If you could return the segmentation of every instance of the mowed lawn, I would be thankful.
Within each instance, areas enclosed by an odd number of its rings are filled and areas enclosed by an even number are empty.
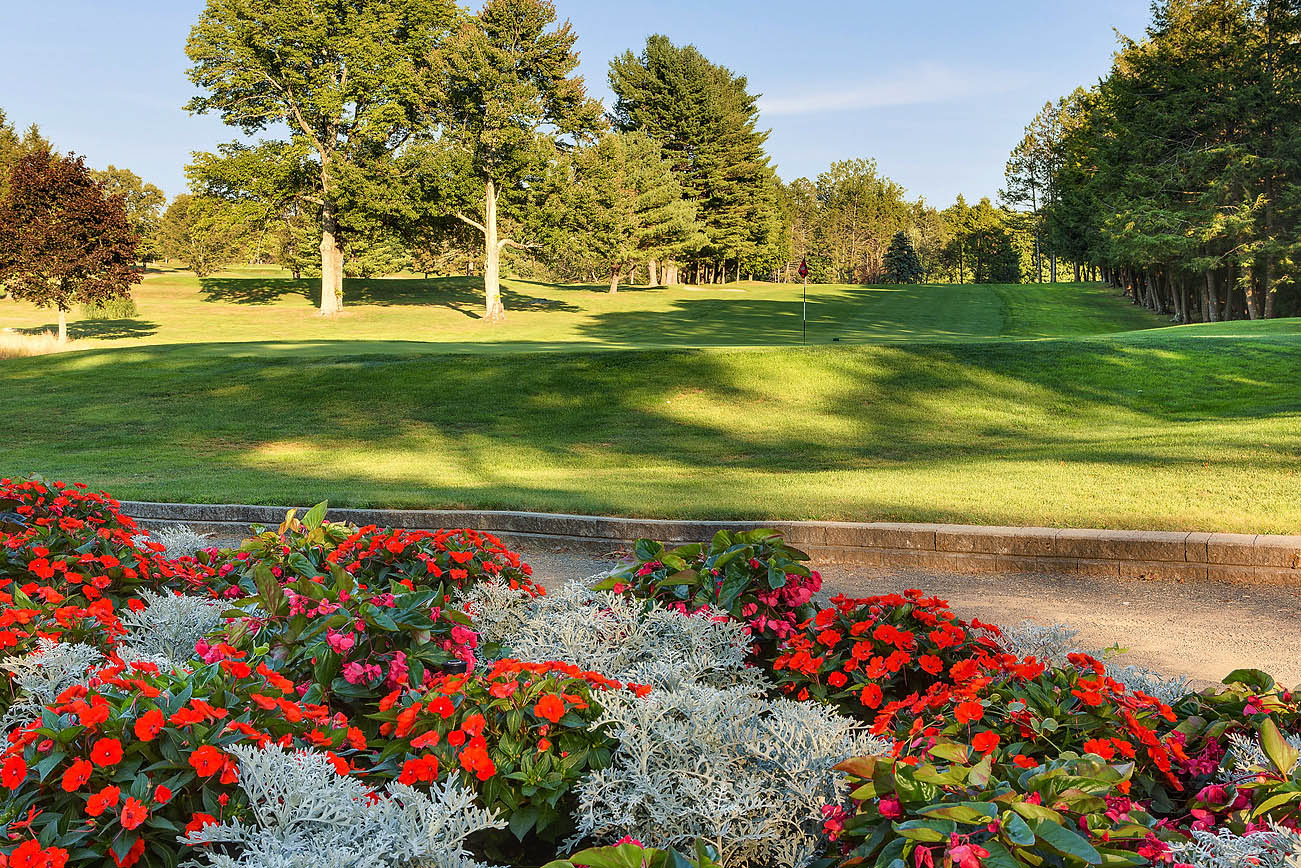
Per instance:
[[[242,269],[199,280],[188,272],[154,269],[133,293],[140,313],[136,319],[79,321],[77,310],[70,315],[69,333],[79,348],[206,342],[285,341],[297,343],[294,352],[312,354],[311,341],[429,341],[455,351],[553,349],[800,345],[804,341],[802,287],[792,284],[741,283],[715,287],[623,288],[614,296],[601,286],[569,286],[510,280],[503,289],[508,321],[500,324],[482,321],[483,281],[471,278],[347,280],[344,314],[328,321],[316,315],[320,281],[294,280],[273,269]],[[1119,332],[1164,324],[1160,319],[1115,298],[1114,292],[1099,286],[809,286],[808,343],[983,340],[995,337],[1030,338]],[[53,312],[10,301],[0,301],[0,325],[27,331],[56,328]]]
[[[437,301],[359,305],[337,323],[312,319],[309,299],[297,291],[255,304],[202,300],[192,278],[164,277],[140,291],[140,320],[152,333],[113,336],[101,348],[0,362],[0,412],[5,420],[0,472],[84,480],[124,498],[263,503],[510,508],[671,517],[897,520],[1301,533],[1301,320],[1164,328],[1099,286],[810,288],[810,348],[799,346],[799,288],[752,285],[694,291],[684,288],[622,292],[512,282],[512,296],[546,300],[552,308],[512,312],[506,324],[491,326]],[[476,299],[468,282],[377,281],[392,296],[464,292],[467,311]],[[0,324],[8,325],[20,306],[2,302]],[[254,276],[246,292],[282,283]]]

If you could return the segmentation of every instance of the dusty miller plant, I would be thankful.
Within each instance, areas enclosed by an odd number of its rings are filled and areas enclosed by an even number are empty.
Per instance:
[[[9,659],[0,664],[0,668],[11,673],[16,699],[0,718],[0,732],[6,732],[15,725],[25,722],[40,714],[42,707],[55,701],[58,695],[68,688],[85,680],[90,669],[103,660],[102,654],[93,647],[77,643],[59,643],[43,638],[38,640],[37,650],[22,657]]]
[[[769,685],[762,673],[744,662],[751,640],[747,628],[713,609],[686,615],[651,602],[612,593],[593,591],[577,581],[525,605],[482,584],[464,602],[468,611],[478,612],[476,624],[485,640],[499,642],[510,656],[531,662],[566,661],[620,680],[671,690],[683,685],[700,684],[721,688],[736,687],[751,693],[762,693]]]
[[[196,641],[210,633],[222,620],[221,614],[226,608],[224,601],[201,597],[156,593],[145,588],[138,592],[148,606],[139,612],[127,610],[120,619],[128,632],[122,641],[133,659],[162,659],[176,663],[183,663],[193,658]]]
[[[149,536],[139,535],[133,539],[138,545],[147,540],[159,543],[164,546],[163,556],[173,560],[182,557],[192,557],[200,550],[211,544],[206,538],[185,525],[175,524],[165,526],[150,532]]]
[[[840,802],[846,783],[833,766],[848,757],[883,754],[890,743],[867,734],[857,723],[819,704],[757,698],[742,691],[693,686],[674,691],[654,691],[641,699],[613,694],[602,698],[605,708],[597,725],[607,725],[619,743],[609,767],[591,773],[578,785],[577,834],[609,842],[628,834],[655,847],[685,846],[698,837],[718,848],[724,866],[804,866],[821,851],[822,806]]]
[[[396,782],[376,793],[353,777],[339,775],[325,754],[305,750],[288,752],[276,746],[235,745],[229,749],[240,767],[240,785],[249,797],[255,825],[245,825],[237,820],[206,827],[178,840],[189,845],[204,843],[221,845],[187,864],[215,868],[364,868],[483,868],[464,847],[467,838],[480,830],[505,827],[506,823],[475,804],[474,792],[452,779],[431,786],[428,795]]]
[[[1243,779],[1259,774],[1270,774],[1273,767],[1272,761],[1267,758],[1258,736],[1235,732],[1227,735],[1226,755],[1221,762],[1218,778],[1224,782]],[[1293,748],[1301,752],[1301,734],[1284,734],[1284,740]],[[1286,772],[1290,776],[1301,764],[1301,758]]]
[[[1003,629],[999,641],[1005,650],[1022,658],[1032,656],[1044,663],[1057,667],[1068,665],[1068,654],[1083,652],[1102,659],[1107,655],[1107,651],[1086,651],[1076,642],[1079,631],[1065,624],[1038,625],[1028,620],[1014,627]],[[1105,664],[1107,676],[1124,684],[1130,691],[1140,691],[1171,705],[1191,692],[1188,679],[1180,676],[1170,677],[1136,665],[1123,666],[1110,661]]]
[[[1294,831],[1277,826],[1268,830],[1240,836],[1225,828],[1214,832],[1197,830],[1192,832],[1193,841],[1173,845],[1172,850],[1176,864],[1187,864],[1195,868],[1242,868],[1247,865],[1256,868],[1301,868],[1301,835]]]

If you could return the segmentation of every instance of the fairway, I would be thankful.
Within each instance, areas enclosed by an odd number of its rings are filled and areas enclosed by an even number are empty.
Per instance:
[[[344,314],[332,320],[317,316],[318,280],[294,280],[273,269],[244,268],[201,280],[186,272],[155,270],[133,292],[141,315],[133,320],[77,321],[75,311],[69,329],[78,349],[155,344],[289,340],[299,342],[400,340],[439,343],[456,350],[631,348],[719,346],[786,346],[802,344],[802,289],[798,284],[744,283],[721,286],[625,287],[612,296],[605,287],[506,281],[504,295],[508,318],[504,325],[481,321],[482,280],[470,278],[349,280]],[[874,287],[813,285],[808,288],[808,343],[813,344],[927,340],[951,341],[1105,334],[1163,325],[1163,319],[1119,300],[1111,289],[1091,285],[943,285]],[[0,325],[28,330],[53,329],[52,311],[0,300]]]
[[[799,287],[762,285],[601,292],[594,289],[513,282],[511,319],[495,327],[466,315],[473,296],[469,281],[374,281],[349,287],[354,304],[340,321],[320,321],[294,281],[223,276],[227,298],[212,301],[191,278],[166,275],[145,282],[136,332],[81,338],[82,351],[0,362],[0,406],[9,427],[1,470],[85,480],[130,499],[301,504],[321,500],[360,506],[510,508],[666,517],[898,520],[1288,533],[1301,529],[1297,468],[1301,453],[1301,319],[1145,329],[1160,323],[1097,286],[810,287],[810,344],[799,348]],[[4,301],[4,322],[33,314]],[[526,291],[539,309],[520,310]]]

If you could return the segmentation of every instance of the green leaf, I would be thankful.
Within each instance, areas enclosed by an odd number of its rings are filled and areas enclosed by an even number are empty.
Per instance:
[[[272,615],[280,614],[285,605],[285,596],[278,581],[269,568],[264,564],[258,564],[254,569],[254,579],[261,605],[264,611]]]
[[[1076,858],[1090,865],[1098,865],[1102,863],[1102,857],[1088,841],[1076,832],[1052,821],[1044,819],[1031,824],[1037,838],[1059,853]]]
[[[328,507],[328,499],[315,505],[305,514],[301,520],[301,524],[310,531],[320,528]]]
[[[643,538],[635,541],[633,547],[634,556],[641,561],[646,562],[659,560],[661,555],[665,551],[664,547],[661,543],[648,539]]]
[[[1032,845],[1035,840],[1035,834],[1020,816],[1009,810],[1002,813],[1000,826],[1001,831],[1008,841],[1014,845],[1023,847]]]
[[[1286,742],[1271,716],[1267,717],[1260,725],[1260,733],[1262,748],[1278,772],[1284,776],[1288,776],[1298,759],[1298,751]]]
[[[538,813],[538,807],[530,805],[521,808],[513,812],[510,817],[509,824],[510,829],[517,839],[522,841],[527,834],[536,824]]]
[[[1276,686],[1276,682],[1269,674],[1257,669],[1244,668],[1233,670],[1224,678],[1222,683],[1229,685],[1237,683],[1251,687],[1259,693],[1270,693]]]

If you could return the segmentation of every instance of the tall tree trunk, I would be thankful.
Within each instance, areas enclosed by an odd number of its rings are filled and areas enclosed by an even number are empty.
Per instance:
[[[611,265],[610,270],[610,285],[609,292],[614,295],[618,290],[619,279],[621,272],[621,266],[617,265]]]
[[[1219,301],[1214,269],[1207,269],[1206,274],[1206,285],[1204,311],[1204,321],[1211,322],[1219,321],[1218,308]]]
[[[1057,283],[1057,257],[1055,252],[1050,254],[1050,283]]]
[[[339,243],[336,205],[328,196],[322,208],[320,253],[322,270],[320,316],[332,316],[341,312],[343,305],[343,252]]]
[[[1274,284],[1274,270],[1272,257],[1267,255],[1265,260],[1262,291],[1264,296],[1263,303],[1263,318],[1268,319],[1274,318],[1276,291]]]
[[[66,312],[62,307],[58,307],[58,342],[61,344],[66,343],[68,339],[67,334],[67,327]]]
[[[484,224],[485,244],[484,282],[485,286],[485,319],[495,321],[505,317],[500,297],[500,283],[499,279],[501,247],[498,240],[497,213],[497,196],[493,179],[488,179],[485,186],[485,220]]]
[[[648,276],[647,277],[647,286],[654,287],[659,285],[658,263],[656,259],[652,258],[648,260],[647,267]]]

